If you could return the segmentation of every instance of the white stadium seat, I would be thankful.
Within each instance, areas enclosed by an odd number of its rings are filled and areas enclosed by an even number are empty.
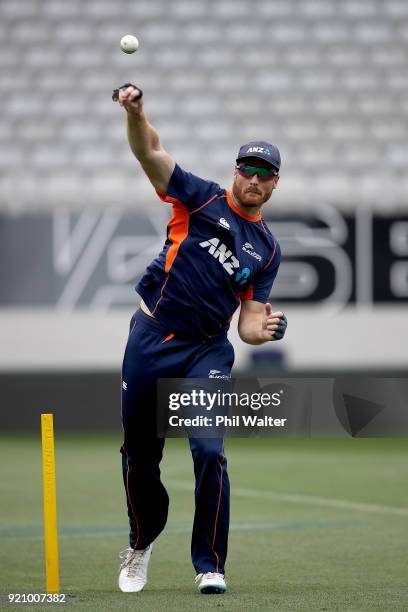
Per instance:
[[[158,130],[165,148],[192,171],[218,181],[229,179],[239,145],[247,139],[265,138],[277,142],[283,154],[282,184],[277,197],[300,205],[313,172],[313,196],[316,201],[327,202],[335,191],[340,206],[354,206],[365,199],[371,203],[383,197],[382,177],[371,169],[380,167],[397,192],[402,194],[408,180],[408,69],[408,1],[402,0],[220,0],[212,3],[187,0],[116,0],[1,0],[0,5],[0,91],[3,103],[0,118],[0,206],[9,206],[9,199],[53,208],[59,204],[56,193],[64,194],[63,203],[77,205],[78,194],[86,192],[88,205],[104,206],[116,195],[137,188],[149,193],[149,185],[131,154],[126,141],[125,112],[111,101],[112,89],[127,81],[135,81],[144,89],[147,114]],[[133,32],[140,39],[140,51],[128,56],[119,50],[120,36]],[[362,181],[357,203],[355,196],[355,177]]]

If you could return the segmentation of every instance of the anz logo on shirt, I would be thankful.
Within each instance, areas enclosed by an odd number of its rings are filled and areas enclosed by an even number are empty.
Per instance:
[[[227,272],[229,275],[233,275],[236,270],[235,280],[242,286],[249,278],[250,274],[250,269],[246,267],[241,271],[239,271],[240,264],[239,260],[235,257],[225,244],[221,242],[219,238],[213,238],[199,243],[199,246],[208,250],[209,254],[219,261],[219,262]]]

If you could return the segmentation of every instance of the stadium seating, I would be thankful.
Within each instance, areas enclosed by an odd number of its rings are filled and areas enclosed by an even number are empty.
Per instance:
[[[3,104],[0,120],[0,207],[8,208],[14,203],[32,208],[86,203],[97,206],[122,205],[130,191],[135,195],[135,206],[143,207],[150,196],[145,178],[127,149],[123,112],[110,100],[111,90],[128,79],[138,81],[145,91],[146,109],[168,151],[189,170],[228,186],[237,149],[246,140],[261,138],[277,143],[283,158],[281,186],[276,198],[277,207],[307,202],[330,202],[344,208],[368,204],[389,207],[405,201],[408,182],[408,2],[404,0],[207,0],[196,2],[189,0],[116,0],[2,0],[0,7],[0,87]],[[138,35],[142,47],[136,55],[124,55],[119,48],[120,37],[129,32]]]

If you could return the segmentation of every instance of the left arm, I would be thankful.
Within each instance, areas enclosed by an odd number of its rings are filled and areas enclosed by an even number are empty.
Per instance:
[[[286,330],[287,322],[285,315],[281,311],[273,313],[271,303],[266,303],[279,268],[281,256],[281,251],[278,243],[274,240],[274,248],[269,261],[265,267],[256,275],[254,281],[249,299],[241,297],[241,307],[238,325],[238,331],[241,339],[248,344],[259,345],[269,341],[278,340],[282,338]]]
[[[278,340],[284,337],[287,325],[286,317],[282,311],[273,313],[271,304],[267,303],[265,304],[252,300],[246,300],[241,302],[241,307],[238,325],[238,331],[241,339],[248,344],[259,345],[269,341]]]

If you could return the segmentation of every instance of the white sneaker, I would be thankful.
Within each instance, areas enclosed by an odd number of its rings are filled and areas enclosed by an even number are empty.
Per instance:
[[[150,544],[145,550],[138,550],[131,548],[126,549],[119,554],[120,559],[124,559],[120,567],[119,580],[119,587],[122,592],[138,592],[143,589],[147,581],[147,569],[152,551],[153,544]]]
[[[226,583],[223,575],[219,573],[211,572],[201,573],[196,576],[195,581],[199,583],[198,586],[199,591],[204,594],[223,594],[227,589]]]

